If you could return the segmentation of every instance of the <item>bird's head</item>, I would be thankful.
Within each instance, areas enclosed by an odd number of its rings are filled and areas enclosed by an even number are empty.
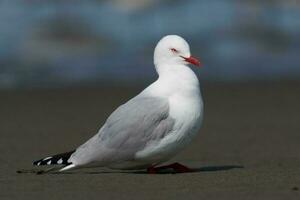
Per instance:
[[[167,35],[160,40],[155,48],[154,53],[154,63],[156,66],[163,65],[182,65],[192,64],[197,66],[201,65],[198,59],[195,58],[191,56],[190,49],[188,43],[181,37],[177,35]]]

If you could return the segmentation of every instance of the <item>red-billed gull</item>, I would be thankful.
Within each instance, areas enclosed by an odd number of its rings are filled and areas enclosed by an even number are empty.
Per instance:
[[[154,52],[154,62],[159,78],[139,94],[124,104],[119,107],[112,113],[96,135],[80,146],[76,150],[48,157],[35,161],[33,165],[63,165],[60,171],[78,168],[89,167],[106,167],[116,169],[147,169],[149,173],[156,173],[159,169],[171,168],[178,172],[188,172],[190,169],[178,163],[165,166],[159,166],[164,162],[168,160],[175,155],[190,143],[195,137],[199,131],[203,116],[203,104],[200,91],[198,78],[193,71],[189,68],[188,64],[200,66],[200,62],[195,58],[191,56],[189,45],[182,37],[175,35],[169,35],[162,38],[158,43]]]

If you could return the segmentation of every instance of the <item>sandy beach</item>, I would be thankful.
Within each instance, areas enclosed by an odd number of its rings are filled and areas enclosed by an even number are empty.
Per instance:
[[[34,170],[38,168],[32,166],[32,161],[49,155],[72,150],[96,133],[110,113],[121,104],[139,92],[145,86],[135,87],[113,87],[53,89],[14,90],[0,91],[0,162],[0,199],[62,199],[66,200],[77,199],[232,199],[300,199],[300,102],[300,82],[241,83],[222,83],[214,84],[202,83],[202,92],[205,104],[205,118],[203,126],[198,137],[187,149],[171,160],[185,164],[195,169],[195,173],[176,174],[168,173],[153,175],[146,174],[142,171],[124,172],[101,169],[87,169],[60,174],[56,173],[39,175],[32,173],[15,173],[19,170]]]

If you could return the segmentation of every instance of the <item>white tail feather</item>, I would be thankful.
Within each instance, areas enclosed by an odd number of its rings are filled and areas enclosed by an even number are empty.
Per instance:
[[[69,165],[68,165],[65,167],[59,170],[59,172],[61,172],[66,171],[77,167],[76,166],[75,164],[71,164]]]

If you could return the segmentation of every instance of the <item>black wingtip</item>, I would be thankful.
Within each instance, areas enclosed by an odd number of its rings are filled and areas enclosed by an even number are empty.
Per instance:
[[[55,155],[41,159],[35,161],[34,160],[33,165],[41,166],[39,165],[64,165],[71,164],[68,161],[68,160],[70,157],[75,151],[75,150],[72,151],[63,153]]]

